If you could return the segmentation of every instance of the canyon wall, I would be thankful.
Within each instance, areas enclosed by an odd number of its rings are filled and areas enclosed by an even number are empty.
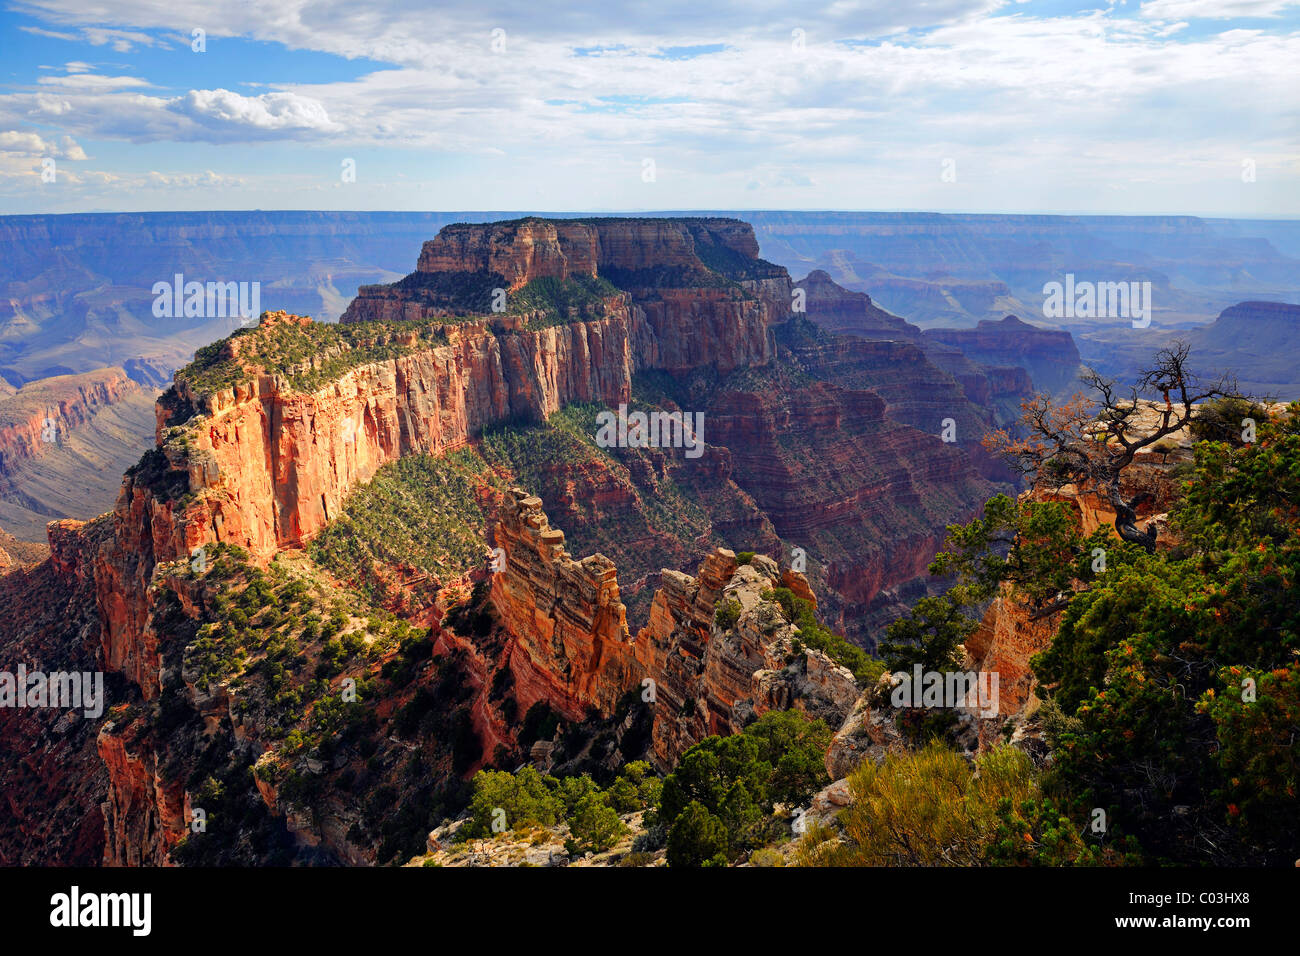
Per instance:
[[[0,394],[0,492],[12,487],[11,477],[20,461],[42,456],[72,430],[83,426],[104,408],[141,391],[140,386],[129,378],[121,368],[107,368],[83,374],[58,376],[32,382],[6,396]],[[47,417],[54,422],[53,441],[45,441]]]
[[[460,317],[444,324],[414,305],[426,327],[381,326],[306,356],[304,369],[268,371],[263,357],[311,328],[306,319],[275,312],[219,347],[217,372],[196,362],[158,404],[157,447],[126,475],[107,536],[86,552],[100,624],[95,634],[105,667],[133,681],[147,701],[160,695],[167,628],[157,601],[157,568],[216,541],[241,546],[263,565],[278,550],[302,546],[339,514],[346,495],[387,463],[414,453],[438,454],[467,444],[486,426],[513,420],[539,422],[572,401],[614,405],[629,400],[636,371],[693,372],[716,381],[735,369],[760,380],[718,391],[710,397],[707,469],[729,473],[784,535],[826,556],[822,580],[835,594],[841,627],[851,605],[868,603],[883,589],[921,574],[946,523],[973,511],[993,487],[971,471],[962,450],[889,416],[891,405],[919,422],[966,399],[958,382],[930,367],[915,343],[863,342],[837,354],[804,351],[803,359],[823,375],[847,377],[853,365],[864,386],[877,381],[888,394],[816,380],[786,365],[762,379],[777,358],[774,327],[785,323],[789,276],[761,261],[747,225],[719,220],[619,220],[539,224],[450,227],[422,251],[419,268],[428,276],[501,275],[516,290],[541,280],[616,279],[617,289],[580,318],[529,312]],[[658,683],[652,751],[664,767],[703,735],[734,730],[765,709],[800,707],[836,726],[857,697],[851,675],[812,649],[795,650],[796,632],[762,593],[781,579],[776,563],[761,555],[741,566],[729,550],[712,550],[696,577],[666,570],[646,627],[630,639],[614,566],[601,555],[572,559],[537,498],[519,490],[507,497],[495,534],[508,564],[492,581],[491,600],[510,640],[506,651],[521,711],[542,700],[570,720],[611,715],[622,696],[649,677]],[[110,773],[108,859],[119,863],[161,860],[178,837],[175,788],[112,729],[97,744]],[[409,286],[364,288],[344,320],[412,315]],[[925,369],[942,395],[937,405],[907,391],[892,365],[901,358]],[[481,700],[475,726],[487,743],[510,743]],[[719,596],[740,605],[736,624],[720,625],[712,616]],[[232,368],[233,385],[216,374]]]
[[[302,545],[336,515],[346,494],[389,462],[410,453],[439,453],[461,446],[485,426],[510,419],[541,421],[571,401],[617,404],[629,399],[636,368],[678,368],[721,363],[727,367],[765,361],[772,352],[767,324],[776,317],[770,302],[730,286],[646,291],[647,311],[617,295],[602,318],[528,329],[530,314],[489,317],[442,326],[446,344],[414,349],[415,333],[398,337],[408,354],[353,366],[322,388],[305,391],[250,364],[237,384],[205,392],[192,386],[184,370],[176,377],[175,394],[159,405],[158,450],[126,477],[116,509],[121,534],[99,557],[100,603],[105,625],[105,657],[139,683],[147,697],[157,692],[156,650],[148,633],[147,586],[155,563],[178,558],[209,542],[236,543],[263,561],[279,548]],[[535,221],[449,228],[421,252],[422,270],[506,269],[519,284],[540,277],[563,278],[608,264],[613,269],[640,270],[657,263],[708,271],[694,252],[698,241],[736,256],[756,255],[757,245],[746,224],[706,219],[686,226],[674,220],[647,219],[565,223]],[[395,287],[364,288],[343,321],[360,322],[374,304],[406,293]],[[267,313],[253,335],[276,336],[277,328],[311,321],[282,313]],[[239,363],[247,346],[238,336],[227,341],[223,358]]]
[[[998,322],[983,320],[973,329],[930,328],[923,333],[928,340],[958,348],[968,359],[990,366],[1018,366],[1027,370],[1037,390],[1067,396],[1081,389],[1078,379],[1082,363],[1071,333],[1033,326],[1012,315],[1008,315]]]
[[[947,524],[971,518],[988,498],[1005,487],[982,476],[968,448],[940,440],[938,420],[928,434],[888,416],[886,401],[874,390],[821,382],[793,382],[722,392],[709,410],[710,439],[730,448],[736,482],[751,495],[787,544],[804,548],[816,565],[828,622],[869,648],[881,623],[890,618],[897,599],[885,593],[904,583],[927,578],[926,569],[943,539]],[[934,406],[930,416],[963,406]]]

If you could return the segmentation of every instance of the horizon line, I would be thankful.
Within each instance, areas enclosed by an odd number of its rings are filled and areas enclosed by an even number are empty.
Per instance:
[[[951,217],[969,216],[1055,218],[1111,218],[1122,219],[1167,218],[1269,222],[1300,222],[1300,214],[1268,216],[1212,213],[1166,212],[1059,212],[983,211],[901,208],[850,209],[844,208],[699,207],[695,208],[568,210],[476,209],[334,209],[317,207],[291,208],[248,207],[235,209],[132,209],[110,210],[99,209],[62,212],[0,213],[0,219],[90,215],[185,215],[259,213],[297,213],[431,215],[467,213],[486,215],[553,217],[592,216],[659,216],[731,213],[742,214],[759,213],[871,215],[886,214],[933,215]]]

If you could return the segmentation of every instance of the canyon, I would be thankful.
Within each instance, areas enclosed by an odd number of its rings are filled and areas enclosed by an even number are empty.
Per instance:
[[[567,724],[591,723],[618,746],[641,746],[662,769],[706,734],[735,731],[764,710],[799,708],[838,727],[860,696],[852,674],[820,650],[803,646],[769,593],[784,587],[814,603],[823,620],[867,648],[882,624],[931,586],[923,573],[949,524],[972,517],[987,497],[1012,485],[978,443],[1034,385],[1022,366],[983,365],[945,342],[934,342],[819,277],[806,285],[807,316],[792,312],[796,286],[782,267],[763,261],[749,225],[721,218],[528,220],[451,226],[423,245],[414,274],[385,286],[363,286],[336,327],[278,310],[200,352],[156,404],[154,447],[126,473],[113,511],[89,522],[51,525],[49,562],[6,574],[6,620],[34,574],[73,604],[81,653],[120,679],[111,715],[91,740],[72,738],[90,784],[69,798],[65,843],[49,859],[85,861],[97,812],[103,815],[105,863],[166,863],[179,849],[212,738],[234,759],[269,759],[279,770],[253,776],[267,831],[299,855],[375,863],[375,845],[356,833],[369,817],[336,791],[304,810],[304,781],[371,771],[394,783],[405,746],[400,731],[378,738],[375,770],[357,755],[293,756],[263,713],[276,698],[261,670],[206,688],[186,656],[227,629],[212,563],[248,582],[299,576],[314,600],[333,601],[344,630],[364,645],[399,625],[345,607],[368,602],[303,557],[360,488],[405,459],[475,450],[502,429],[527,437],[573,409],[624,404],[704,412],[706,452],[695,462],[663,449],[600,449],[582,432],[583,457],[550,462],[534,487],[494,490],[502,475],[478,478],[487,514],[480,541],[503,549],[506,570],[489,578],[482,566],[463,566],[411,620],[430,631],[427,642],[398,642],[373,660],[402,671],[411,648],[431,645],[440,662],[375,706],[381,727],[444,693],[459,728],[455,754],[433,743],[420,752],[451,780],[524,743],[520,718],[540,704]],[[653,506],[649,488],[708,490],[699,532]],[[605,521],[638,496],[647,535],[628,539]],[[307,666],[325,667],[326,638],[292,620]],[[36,853],[37,831],[18,822],[3,851],[13,859]],[[54,656],[68,635],[43,616],[32,626]],[[564,530],[552,527],[538,491],[558,490]],[[36,817],[30,793],[9,809],[17,820]],[[566,549],[566,535],[594,546],[579,560]],[[648,678],[655,683],[654,701],[634,700]],[[718,602],[735,607],[734,622],[716,619]],[[806,576],[790,567],[797,548],[807,559]],[[565,759],[595,759],[592,741]],[[504,310],[492,311],[493,290],[505,290]],[[620,564],[599,552],[608,541]],[[951,418],[956,441],[941,436]]]
[[[516,217],[520,212],[208,212],[0,216],[0,377],[14,386],[39,378],[117,365],[142,384],[162,388],[196,348],[233,332],[233,324],[217,319],[160,320],[151,314],[152,284],[179,272],[209,281],[260,281],[263,291],[275,290],[274,308],[331,322],[346,310],[357,285],[394,281],[407,271],[412,250],[446,226]],[[1040,324],[1043,285],[1067,272],[1102,281],[1150,279],[1157,288],[1155,327],[1163,331],[1188,330],[1205,324],[1244,299],[1296,303],[1300,232],[1294,222],[1169,216],[1043,216],[752,210],[743,214],[716,212],[750,221],[765,258],[799,276],[821,269],[847,289],[873,294],[878,304],[920,326],[974,328],[981,320],[1000,321],[1007,313]],[[1072,331],[1088,363],[1105,362],[1123,331],[1072,326]]]

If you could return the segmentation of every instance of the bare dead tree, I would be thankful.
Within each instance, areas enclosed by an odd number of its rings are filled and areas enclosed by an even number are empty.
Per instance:
[[[1199,403],[1225,398],[1250,400],[1240,392],[1234,377],[1226,374],[1204,382],[1188,368],[1189,345],[1180,341],[1157,352],[1150,367],[1141,371],[1138,381],[1126,391],[1090,367],[1080,379],[1090,394],[1080,393],[1060,405],[1050,395],[1040,395],[1024,404],[1025,438],[1013,438],[1002,430],[988,437],[986,445],[1003,456],[1035,485],[1092,487],[1104,494],[1116,513],[1115,528],[1120,537],[1154,551],[1157,531],[1153,523],[1138,529],[1136,509],[1145,497],[1141,494],[1127,500],[1121,492],[1120,478],[1139,452],[1188,426]],[[1143,410],[1157,408],[1156,428],[1141,422]]]

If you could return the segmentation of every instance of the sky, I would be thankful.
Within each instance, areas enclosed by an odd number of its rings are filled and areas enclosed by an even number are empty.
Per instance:
[[[1032,213],[1183,214],[1253,218],[1300,217],[1300,0],[1156,0],[1104,3],[941,0],[799,3],[744,0],[591,3],[382,0],[0,0],[0,214],[205,209],[564,210],[817,209]]]

